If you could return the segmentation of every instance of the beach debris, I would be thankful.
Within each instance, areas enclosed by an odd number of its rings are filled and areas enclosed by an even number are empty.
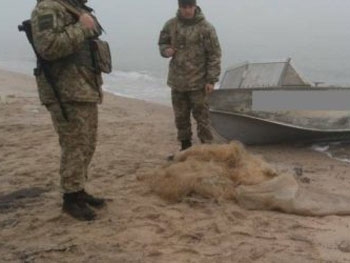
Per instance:
[[[338,245],[338,249],[343,252],[346,253],[350,253],[350,241],[343,241]]]
[[[25,207],[25,205],[29,202],[33,201],[34,199],[39,197],[44,193],[48,191],[49,190],[37,187],[30,187],[32,188],[27,188],[19,190],[16,191],[9,194],[4,195],[0,195],[0,213],[2,213],[10,211],[21,207]]]
[[[0,95],[0,104],[5,104],[5,105],[10,103],[11,99],[15,99],[16,97],[16,95],[12,94],[8,95]]]
[[[0,228],[2,229],[15,227],[19,222],[19,220],[18,219],[10,218],[8,219],[7,219],[3,221],[0,222]]]
[[[195,146],[176,155],[173,162],[155,170],[153,174],[146,179],[150,185],[152,191],[164,199],[174,202],[182,201],[191,196],[220,200],[221,199],[232,200],[244,208],[254,210],[275,210],[293,214],[309,216],[342,215],[350,215],[350,196],[337,195],[309,188],[305,189],[299,185],[297,181],[291,173],[276,171],[271,165],[264,161],[262,157],[248,153],[240,142],[233,142],[229,144],[217,145],[205,145]],[[310,179],[302,176],[302,183],[310,183]]]
[[[299,181],[306,184],[310,184],[311,183],[311,179],[307,177],[303,177],[299,179]]]
[[[0,103],[3,104],[7,104],[7,101],[6,96],[0,96]]]
[[[297,166],[299,167],[294,167],[294,169],[293,170],[296,177],[301,183],[309,184],[311,183],[311,179],[305,176],[302,175],[304,174],[303,167]]]
[[[24,111],[30,112],[36,114],[40,112],[40,108],[36,105],[24,105],[23,108]]]
[[[19,252],[19,257],[22,261],[21,262],[29,263],[30,262],[36,262],[38,256],[45,253],[59,252],[62,253],[68,252],[74,249],[79,246],[76,244],[67,244],[63,245],[50,245],[46,247],[42,247],[24,250]]]
[[[294,171],[296,176],[302,176],[303,174],[303,167],[294,167]]]

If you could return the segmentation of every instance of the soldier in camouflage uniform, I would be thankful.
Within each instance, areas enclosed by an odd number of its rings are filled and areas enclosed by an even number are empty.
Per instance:
[[[159,41],[160,54],[164,57],[171,58],[167,84],[172,88],[172,101],[175,118],[175,122],[178,132],[178,139],[181,143],[181,150],[184,150],[192,146],[191,118],[191,112],[197,123],[197,130],[198,136],[202,143],[209,143],[214,139],[209,128],[209,116],[207,100],[207,95],[214,90],[214,84],[218,81],[221,69],[220,65],[221,61],[221,48],[214,28],[205,18],[199,6],[196,5],[196,0],[179,0],[179,9],[175,18],[169,20],[165,25],[160,34]]]
[[[102,102],[102,92],[101,87],[102,81],[101,74],[95,72],[92,61],[89,40],[98,38],[101,33],[101,28],[96,19],[91,13],[92,9],[86,6],[84,0],[39,0],[32,13],[31,20],[34,44],[39,55],[49,66],[50,75],[54,82],[58,94],[60,98],[58,99],[42,69],[42,65],[39,64],[36,70],[36,77],[40,100],[47,108],[51,115],[54,127],[58,135],[61,148],[61,164],[60,171],[62,188],[64,193],[63,198],[63,211],[80,220],[93,220],[96,215],[90,206],[97,207],[102,207],[105,203],[103,199],[93,197],[85,192],[84,187],[87,176],[88,167],[96,147],[98,113],[97,104]],[[79,17],[68,11],[60,1],[64,1],[81,12]],[[67,119],[65,119],[63,111],[67,114]]]

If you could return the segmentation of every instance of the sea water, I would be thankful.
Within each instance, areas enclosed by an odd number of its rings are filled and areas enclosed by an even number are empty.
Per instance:
[[[104,85],[103,86],[104,90],[113,94],[125,97],[133,98],[161,104],[170,105],[170,89],[166,84],[166,76],[162,77],[158,76],[147,71],[125,71],[117,70],[109,74],[103,74]],[[12,60],[0,60],[0,68],[7,70],[24,74],[31,76],[33,75],[33,69],[35,66],[35,60],[24,59],[20,61]]]

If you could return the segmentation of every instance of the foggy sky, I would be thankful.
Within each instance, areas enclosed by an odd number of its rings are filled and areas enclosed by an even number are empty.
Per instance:
[[[323,81],[321,80],[350,82],[350,39],[349,35],[350,21],[350,1],[340,0],[198,0],[198,4],[202,9],[207,18],[216,28],[223,50],[223,68],[247,60],[273,60],[291,57],[294,65],[312,80]],[[159,72],[166,75],[167,60],[159,57],[157,43],[159,33],[164,23],[176,14],[177,0],[89,0],[90,6],[96,9],[96,13],[107,32],[104,38],[110,41],[115,62],[115,68],[121,70]],[[17,32],[17,25],[28,16],[37,1],[31,0],[2,0],[2,16],[0,25],[1,45],[0,60],[9,59],[32,59],[33,55],[23,35]]]

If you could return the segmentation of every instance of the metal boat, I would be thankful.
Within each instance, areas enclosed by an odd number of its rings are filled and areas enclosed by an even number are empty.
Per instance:
[[[299,74],[291,64],[291,59],[282,62],[246,63],[228,69],[225,73],[219,88],[215,90],[209,98],[210,116],[212,126],[216,132],[228,141],[237,140],[245,144],[260,144],[279,143],[301,141],[310,142],[350,140],[350,87],[319,86],[319,83],[312,84]]]

